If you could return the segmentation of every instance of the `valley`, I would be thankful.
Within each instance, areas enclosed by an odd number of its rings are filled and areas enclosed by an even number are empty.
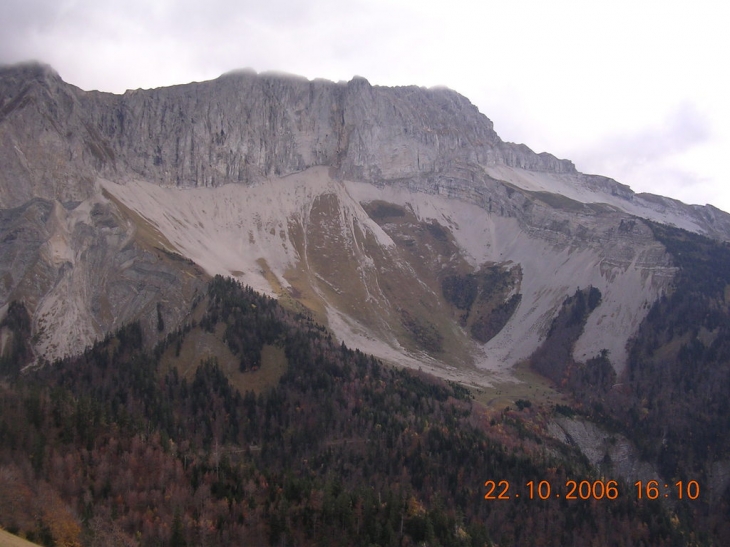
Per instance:
[[[447,88],[375,87],[362,77],[339,83],[248,71],[230,73],[210,81],[116,95],[75,88],[47,66],[31,63],[0,70],[0,524],[40,543],[76,545],[224,545],[252,539],[257,544],[503,545],[538,536],[547,545],[720,545],[730,540],[730,425],[727,398],[730,358],[730,215],[718,209],[640,193],[606,177],[579,173],[571,162],[502,140],[470,100]],[[622,498],[613,506],[551,499],[544,503],[484,504],[484,480],[596,480],[609,476],[627,493],[633,481],[699,481],[704,495],[694,504]]]

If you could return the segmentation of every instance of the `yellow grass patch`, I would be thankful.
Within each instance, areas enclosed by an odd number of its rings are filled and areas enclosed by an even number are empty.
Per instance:
[[[241,372],[239,368],[240,358],[233,354],[223,339],[225,324],[219,323],[216,328],[215,332],[211,333],[198,329],[194,329],[186,336],[181,346],[179,355],[175,356],[176,350],[175,343],[168,347],[161,359],[161,371],[167,371],[174,367],[180,375],[190,381],[194,379],[196,370],[202,361],[212,358],[217,359],[218,365],[226,376],[233,387],[239,390],[242,394],[250,390],[258,394],[275,386],[286,371],[288,365],[284,350],[276,346],[266,345],[262,348],[261,357],[261,367],[255,371]]]
[[[257,394],[264,392],[276,386],[281,378],[287,370],[288,364],[284,349],[270,345],[266,345],[262,348],[261,357],[261,367],[255,371],[241,372],[236,365],[236,370],[224,371],[232,385],[242,393],[250,390]]]
[[[5,531],[0,528],[0,547],[38,547],[38,544],[32,543],[26,540]]]
[[[494,410],[502,410],[509,405],[513,408],[518,399],[529,400],[533,405],[550,407],[556,404],[568,405],[572,403],[569,398],[555,389],[550,381],[531,369],[528,361],[521,361],[512,370],[513,374],[516,381],[496,383],[491,387],[487,387],[471,390],[474,395],[475,400]]]
[[[118,199],[104,189],[102,189],[102,195],[114,204],[121,213],[133,222],[137,230],[135,239],[143,244],[147,244],[150,248],[158,248],[172,252],[177,251],[174,246],[158,229],[145,218],[125,205]]]

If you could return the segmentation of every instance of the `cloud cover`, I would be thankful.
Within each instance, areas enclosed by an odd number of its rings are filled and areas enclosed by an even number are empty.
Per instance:
[[[726,188],[723,161],[730,148],[730,113],[726,99],[730,90],[724,52],[730,51],[730,38],[724,28],[730,7],[708,0],[658,2],[618,0],[602,4],[560,0],[549,3],[527,0],[504,2],[373,0],[252,1],[212,0],[208,2],[178,1],[5,0],[0,21],[0,63],[37,59],[53,66],[65,80],[83,88],[121,92],[128,88],[161,86],[213,78],[229,70],[250,67],[258,71],[274,70],[344,81],[357,74],[382,85],[445,85],[465,95],[495,122],[495,128],[503,138],[573,160],[580,170],[611,176],[639,191],[659,193],[695,203],[709,202],[730,211],[730,193]]]

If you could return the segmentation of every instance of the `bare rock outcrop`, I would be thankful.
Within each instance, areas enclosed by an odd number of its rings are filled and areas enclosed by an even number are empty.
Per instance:
[[[613,297],[616,309],[606,309],[620,335],[603,325],[601,330],[617,340],[613,355],[621,355],[627,328],[643,318],[644,299],[652,300],[675,272],[662,248],[633,216],[673,222],[721,239],[730,239],[730,216],[716,209],[689,206],[664,198],[634,194],[628,187],[606,178],[578,173],[569,161],[500,140],[491,121],[462,95],[445,88],[378,87],[359,77],[344,83],[246,71],[231,72],[211,81],[117,94],[81,90],[65,82],[48,65],[26,64],[0,69],[0,197],[4,286],[0,288],[0,307],[17,298],[30,302],[38,350],[56,356],[75,350],[124,322],[141,317],[153,323],[158,303],[171,310],[169,329],[182,314],[174,295],[189,295],[200,279],[197,271],[183,271],[172,263],[185,245],[185,258],[212,265],[207,272],[261,276],[258,258],[273,263],[273,245],[287,244],[272,274],[282,283],[290,269],[305,268],[306,246],[292,219],[308,227],[310,209],[337,198],[339,206],[328,209],[343,235],[317,234],[340,246],[367,244],[357,238],[378,230],[369,225],[363,202],[384,199],[389,191],[406,193],[400,204],[405,210],[418,200],[407,196],[425,197],[417,231],[441,221],[452,234],[473,232],[443,258],[443,265],[467,256],[479,263],[514,261],[524,266],[523,305],[515,316],[523,325],[495,340],[490,352],[506,363],[517,346],[533,347],[572,283],[597,286]],[[302,174],[301,191],[310,197],[292,199],[291,209],[264,233],[262,204],[249,204],[253,213],[220,226],[222,206],[211,195],[209,208],[198,210],[184,199],[158,219],[172,199],[153,207],[120,188],[141,181],[144,191],[236,188],[245,189]],[[399,253],[381,249],[363,252],[357,248],[348,281],[370,268],[376,255],[384,261],[372,275],[391,267],[416,272]],[[363,183],[381,194],[355,198],[340,186]],[[561,255],[566,258],[553,266],[553,286],[546,288],[542,261]],[[412,297],[413,302],[434,300],[442,272],[434,271],[429,297]],[[47,333],[61,326],[74,334],[62,343]],[[242,262],[251,272],[226,255],[262,253]],[[318,280],[331,277],[332,271],[299,272]],[[321,307],[344,305],[333,295]],[[279,238],[265,249],[259,243],[275,234]],[[232,248],[216,249],[226,233]],[[455,214],[457,203],[477,206]],[[343,257],[343,248],[324,250]],[[320,173],[317,183],[304,173]],[[392,317],[405,317],[403,310],[395,310]],[[423,252],[435,254],[433,242]],[[620,294],[633,295],[624,305]],[[423,314],[414,308],[405,314]]]
[[[148,90],[128,91],[122,95],[83,91],[63,82],[49,66],[30,64],[0,70],[0,129],[3,139],[3,164],[11,167],[2,181],[5,206],[17,205],[32,193],[39,197],[77,197],[89,193],[89,178],[96,174],[120,177],[137,177],[167,185],[191,187],[253,182],[267,176],[280,176],[322,165],[332,167],[341,178],[378,183],[410,178],[424,178],[453,170],[500,163],[524,169],[574,173],[573,163],[544,154],[536,154],[523,145],[504,143],[493,130],[492,122],[464,97],[450,90],[412,87],[386,88],[371,85],[362,77],[341,83],[243,71],[230,73],[212,81]]]

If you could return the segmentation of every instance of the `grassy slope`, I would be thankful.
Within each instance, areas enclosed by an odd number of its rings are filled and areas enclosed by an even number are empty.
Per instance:
[[[515,382],[495,382],[493,387],[472,388],[475,400],[493,410],[500,410],[508,406],[514,406],[515,401],[521,399],[546,408],[550,408],[557,404],[565,405],[571,403],[571,398],[557,389],[552,382],[531,369],[529,362],[521,362],[516,365],[513,370]]]

